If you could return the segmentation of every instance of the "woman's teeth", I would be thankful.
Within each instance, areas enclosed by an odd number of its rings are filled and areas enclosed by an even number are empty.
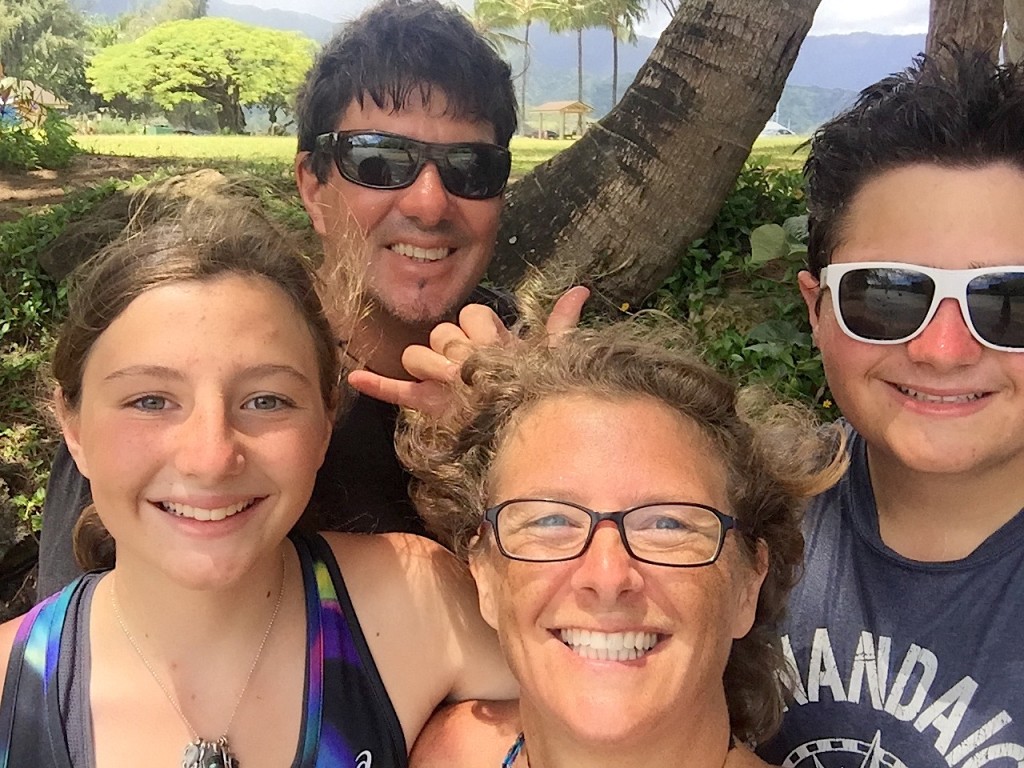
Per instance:
[[[560,632],[561,640],[577,654],[584,658],[605,660],[622,661],[634,660],[642,657],[657,644],[658,638],[656,633],[627,631],[629,632],[607,633],[583,629],[562,629]]]
[[[229,506],[214,508],[205,508],[171,502],[158,502],[157,505],[165,511],[180,517],[185,517],[201,521],[219,521],[243,511],[254,504],[258,499],[253,498]]]

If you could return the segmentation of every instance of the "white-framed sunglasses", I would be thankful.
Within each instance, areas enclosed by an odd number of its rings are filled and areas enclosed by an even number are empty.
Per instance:
[[[835,314],[841,329],[851,338],[873,344],[897,344],[907,342],[919,335],[933,318],[942,300],[950,297],[958,302],[964,322],[974,338],[984,346],[998,351],[1024,352],[1024,266],[1005,266],[968,269],[944,269],[897,262],[854,262],[828,265],[820,271],[820,286],[830,290]]]

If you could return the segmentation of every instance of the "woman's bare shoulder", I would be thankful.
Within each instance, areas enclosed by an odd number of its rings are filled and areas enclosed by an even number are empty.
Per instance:
[[[492,768],[500,764],[517,737],[520,729],[518,703],[514,701],[468,701],[439,709],[431,718],[416,741],[410,757],[410,768]]]

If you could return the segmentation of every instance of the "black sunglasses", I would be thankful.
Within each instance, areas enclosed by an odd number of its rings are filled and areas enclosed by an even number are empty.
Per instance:
[[[510,172],[511,158],[509,150],[494,144],[479,142],[449,143],[428,143],[391,133],[376,131],[339,131],[319,135],[316,140],[317,150],[330,150],[340,175],[350,182],[373,189],[396,190],[412,185],[427,162],[434,162],[445,189],[452,195],[469,199],[484,199],[496,197],[504,190]]]
[[[907,342],[919,335],[933,318],[942,300],[950,297],[958,302],[966,327],[978,342],[991,349],[1024,353],[1024,266],[991,267],[972,269],[943,269],[896,262],[858,262],[828,265],[821,270],[820,285],[830,289],[835,314],[842,330],[853,339],[876,344],[895,344]]]

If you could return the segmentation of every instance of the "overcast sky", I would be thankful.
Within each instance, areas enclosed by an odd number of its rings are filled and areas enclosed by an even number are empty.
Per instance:
[[[927,32],[929,0],[821,0],[810,33],[812,35],[841,34],[862,31],[884,34],[911,34]],[[642,28],[641,34],[657,36],[670,19],[666,12],[652,17]],[[462,4],[464,0],[456,0]]]
[[[927,27],[929,0],[821,0],[811,31],[812,35],[838,34],[863,31],[885,34],[901,34],[926,33]],[[334,21],[351,19],[373,0],[228,0],[242,4],[249,4],[264,8],[280,8],[313,14]],[[656,37],[668,22],[668,14],[654,14],[640,29],[641,34]],[[473,0],[454,0],[465,7],[472,7]]]

